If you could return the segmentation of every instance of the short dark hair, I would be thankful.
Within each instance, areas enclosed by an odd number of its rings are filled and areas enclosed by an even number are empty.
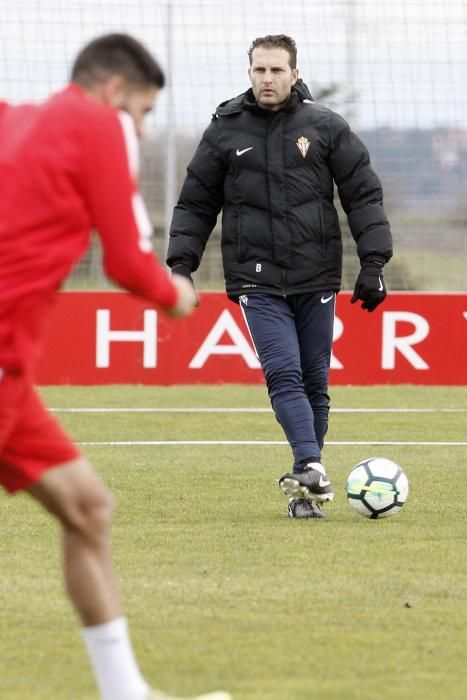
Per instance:
[[[250,66],[252,63],[252,53],[254,49],[259,47],[272,48],[281,48],[286,50],[289,54],[289,62],[292,69],[295,69],[297,64],[297,48],[294,39],[284,34],[280,34],[276,35],[268,35],[254,39],[248,51]]]
[[[97,37],[81,49],[74,62],[71,73],[71,80],[85,87],[89,87],[108,78],[113,75],[122,75],[129,83],[144,86],[152,85],[162,88],[165,82],[164,73],[155,59],[147,49],[137,40],[129,35],[121,33],[113,33]]]

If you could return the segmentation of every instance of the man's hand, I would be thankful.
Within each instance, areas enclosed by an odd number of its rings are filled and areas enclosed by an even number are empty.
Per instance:
[[[371,260],[367,261],[362,261],[362,266],[356,282],[354,291],[351,301],[352,305],[359,300],[363,302],[361,307],[371,312],[386,298],[387,294],[382,270],[384,263],[376,260]]]
[[[177,301],[174,307],[167,310],[167,314],[171,316],[178,317],[186,316],[191,314],[195,307],[199,305],[198,297],[191,279],[179,274],[173,274],[171,279],[173,284],[177,291]]]

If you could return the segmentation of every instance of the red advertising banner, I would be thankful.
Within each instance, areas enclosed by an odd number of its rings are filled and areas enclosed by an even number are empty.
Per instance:
[[[238,305],[229,301],[224,293],[201,292],[201,305],[189,319],[171,319],[141,300],[122,292],[61,292],[53,313],[36,379],[39,384],[67,384],[84,385],[122,383],[133,383],[162,385],[204,383],[263,383],[263,376]],[[467,378],[467,294],[447,293],[392,293],[383,304],[371,314],[350,303],[350,293],[340,293],[337,298],[330,383],[359,385],[399,383],[466,385]]]

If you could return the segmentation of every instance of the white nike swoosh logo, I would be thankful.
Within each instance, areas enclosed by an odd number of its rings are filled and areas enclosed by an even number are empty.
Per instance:
[[[379,291],[383,291],[384,288],[383,285],[381,278],[382,277],[377,278],[379,279]]]
[[[248,147],[246,148],[241,150],[239,149],[236,150],[236,154],[237,156],[241,156],[242,155],[248,151],[253,149],[255,147]]]
[[[322,478],[324,477],[322,476],[321,475],[319,481],[319,485],[322,489],[323,488],[330,485],[331,484],[330,480]]]
[[[335,295],[332,295],[326,298],[323,295],[321,298],[321,303],[324,304],[328,303],[333,297]]]

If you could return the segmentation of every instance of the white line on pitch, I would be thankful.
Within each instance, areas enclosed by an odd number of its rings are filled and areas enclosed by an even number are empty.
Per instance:
[[[268,446],[287,445],[286,441],[259,441],[252,440],[248,441],[220,440],[215,441],[205,440],[180,440],[176,441],[87,441],[79,442],[78,445],[89,446],[180,446],[186,445],[197,446],[238,445]],[[325,446],[389,445],[402,446],[467,446],[467,442],[446,442],[424,441],[328,441]]]
[[[226,407],[222,408],[197,407],[193,408],[179,408],[161,407],[157,408],[147,407],[98,407],[90,408],[51,408],[50,411],[56,413],[269,413],[273,410],[270,408],[230,408]],[[446,413],[467,412],[467,408],[331,408],[331,413]]]

